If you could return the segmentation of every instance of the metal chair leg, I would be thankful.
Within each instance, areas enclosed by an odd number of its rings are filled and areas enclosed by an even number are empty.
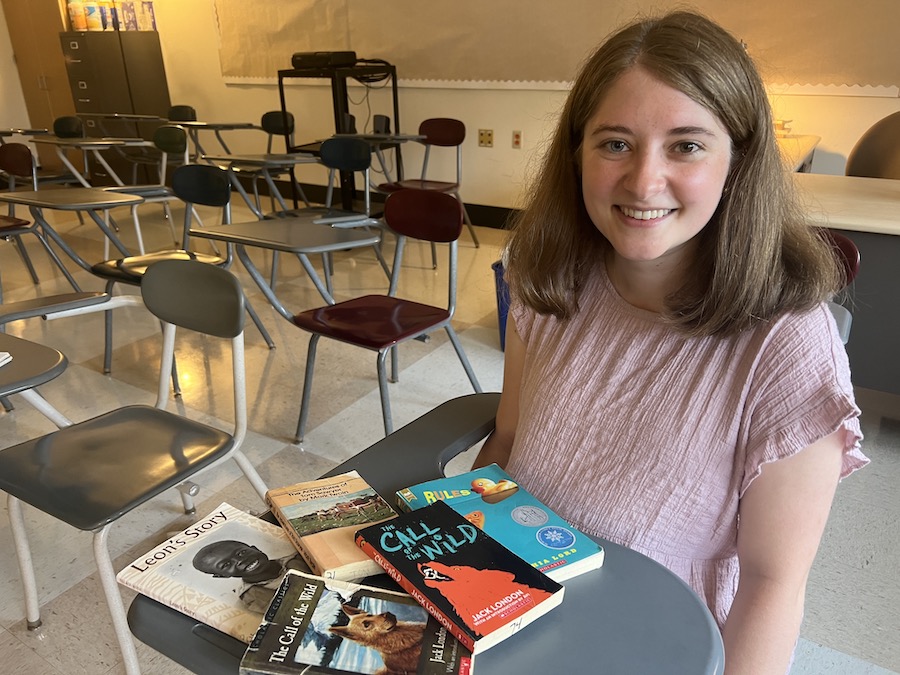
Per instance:
[[[34,284],[39,284],[39,279],[27,250],[19,235],[11,237],[11,239],[13,244],[26,266]]]
[[[382,411],[384,429],[386,436],[391,434],[393,430],[392,418],[389,398],[388,385],[385,369],[385,361],[389,350],[383,350],[378,353],[376,364],[378,376],[379,389]]]
[[[8,494],[8,513],[22,581],[25,600],[27,626],[28,630],[35,630],[41,626],[41,620],[37,589],[30,549],[27,538],[20,500]]]
[[[473,369],[454,329],[448,324],[445,329],[463,367],[476,393],[482,393],[482,389],[478,381]]]
[[[309,342],[301,404],[297,428],[295,435],[294,441],[298,443],[303,441],[308,417],[314,367],[317,345],[320,336],[315,334],[311,334]]]
[[[247,312],[260,332],[266,342],[269,349],[275,349],[275,344],[259,316],[252,305],[249,300],[245,298],[245,307]]]
[[[94,533],[93,543],[94,555],[99,572],[99,576],[123,659],[126,675],[140,675],[140,668],[135,645],[128,626],[126,612],[116,580],[116,574],[109,553],[107,544],[108,532],[111,526],[107,525]]]

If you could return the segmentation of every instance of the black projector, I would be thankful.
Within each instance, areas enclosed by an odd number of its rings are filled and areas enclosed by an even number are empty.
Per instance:
[[[319,51],[315,52],[298,52],[293,54],[292,59],[292,65],[294,69],[317,68],[332,68],[352,66],[356,64],[357,58],[355,51]]]

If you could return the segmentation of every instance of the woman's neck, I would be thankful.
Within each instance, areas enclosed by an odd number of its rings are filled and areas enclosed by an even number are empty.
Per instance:
[[[651,261],[634,261],[623,258],[613,251],[607,256],[606,265],[610,281],[617,292],[627,303],[637,308],[657,313],[663,313],[666,307],[665,299],[679,288],[683,281],[684,269],[681,261],[667,257]]]

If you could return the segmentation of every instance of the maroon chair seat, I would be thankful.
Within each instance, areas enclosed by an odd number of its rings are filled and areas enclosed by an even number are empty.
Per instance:
[[[294,322],[298,327],[334,339],[374,350],[381,350],[431,330],[452,317],[448,310],[390,296],[367,295],[334,305],[322,307],[300,313],[294,317]]]
[[[448,193],[423,190],[402,189],[389,195],[385,201],[384,224],[398,236],[388,295],[368,295],[302,312],[293,317],[293,323],[310,334],[300,414],[295,440],[302,441],[308,417],[316,352],[318,341],[323,336],[377,352],[376,365],[385,435],[393,431],[385,363],[387,356],[391,352],[391,382],[398,381],[397,345],[441,328],[445,330],[475,391],[481,393],[481,388],[451,323],[456,304],[457,262],[458,241],[463,225],[462,204]],[[403,252],[407,238],[448,244],[448,299],[446,307],[431,306],[396,296]]]

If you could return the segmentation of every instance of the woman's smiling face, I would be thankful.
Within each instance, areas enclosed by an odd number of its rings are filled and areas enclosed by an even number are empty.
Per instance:
[[[602,100],[585,127],[581,155],[582,187],[586,209],[594,224],[610,243],[619,257],[636,262],[669,260],[678,264],[691,249],[689,244],[710,220],[719,203],[731,163],[732,145],[730,135],[716,116],[683,93],[665,84],[637,65],[619,77]]]

